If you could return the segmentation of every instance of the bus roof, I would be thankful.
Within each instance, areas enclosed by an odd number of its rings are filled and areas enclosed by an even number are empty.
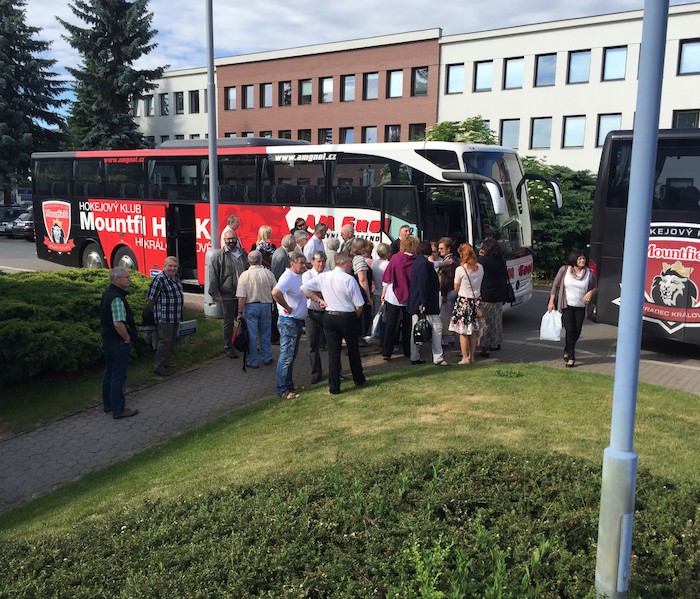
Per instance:
[[[700,137],[700,129],[696,128],[691,128],[685,129],[676,128],[672,129],[660,129],[658,132],[659,139],[691,139]],[[606,137],[606,142],[609,137],[611,140],[619,139],[624,140],[633,138],[633,130],[615,130],[609,132]]]

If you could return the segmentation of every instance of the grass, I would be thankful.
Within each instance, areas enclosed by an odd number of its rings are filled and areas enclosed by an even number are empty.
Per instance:
[[[187,497],[237,484],[249,484],[273,475],[290,474],[324,467],[329,463],[358,460],[372,466],[402,455],[434,451],[504,448],[516,452],[538,451],[580,457],[599,464],[609,439],[612,378],[602,375],[527,365],[476,364],[475,368],[443,371],[426,367],[381,372],[370,378],[369,386],[332,398],[322,389],[307,391],[298,401],[264,400],[62,488],[19,509],[0,516],[0,532],[22,536],[67,531],[78,522],[105,518],[118,504],[138,508],[146,501]],[[695,447],[700,416],[699,397],[682,392],[639,384],[635,447],[642,467],[679,485],[687,483],[700,484],[700,458]]]
[[[47,377],[3,389],[2,410],[0,414],[0,439],[34,428],[43,423],[65,415],[76,412],[101,402],[102,367],[85,370],[78,375],[57,376]],[[221,354],[221,319],[205,318],[201,311],[185,309],[184,320],[196,319],[198,323],[198,332],[194,335],[178,341],[173,356],[173,366],[183,369]],[[152,373],[154,353],[147,352],[132,361],[129,368],[127,384],[127,390],[131,390],[153,382],[157,377]],[[50,402],[45,401],[47,387],[52,389]]]

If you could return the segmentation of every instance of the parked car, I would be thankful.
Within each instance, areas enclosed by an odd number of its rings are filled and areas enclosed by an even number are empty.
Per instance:
[[[34,241],[34,221],[33,210],[30,210],[20,215],[13,223],[10,232],[8,233],[8,237],[22,237],[29,241]]]
[[[8,235],[14,221],[23,213],[27,211],[27,207],[18,205],[0,205],[0,235]]]

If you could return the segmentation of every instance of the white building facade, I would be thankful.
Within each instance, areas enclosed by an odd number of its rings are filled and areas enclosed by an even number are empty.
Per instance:
[[[425,58],[429,81],[439,80],[437,93],[429,92],[436,121],[459,121],[481,114],[505,146],[516,147],[521,155],[530,155],[577,170],[586,169],[596,172],[605,135],[609,130],[633,128],[643,19],[641,10],[442,37],[440,30],[428,30],[412,35],[408,42],[398,35],[360,40],[364,48],[387,43],[387,37],[395,37],[393,45],[416,43],[416,39],[435,40],[439,48],[439,65]],[[669,12],[660,123],[661,128],[699,127],[700,121],[700,3],[672,6]],[[134,115],[142,132],[154,146],[171,139],[193,139],[207,137],[206,67],[165,73],[152,94],[135,103]],[[307,71],[310,83],[322,85],[316,72],[327,56],[317,46],[216,59],[217,74],[227,67],[256,63],[262,71],[273,56],[279,70],[286,61],[298,71],[300,80]],[[345,53],[343,69],[350,73],[356,65],[358,82],[363,72],[376,71],[380,82],[396,74],[391,65],[359,53],[355,43],[341,42],[326,45],[335,56]],[[384,116],[371,113],[393,99],[390,85],[378,85],[379,103],[337,102],[333,117],[339,121],[367,110],[380,129],[391,126]],[[273,129],[295,132],[308,125],[296,122],[298,113],[272,100],[266,114],[278,125]],[[319,124],[329,106],[314,101],[303,110],[317,111]],[[407,108],[421,101],[424,114],[426,97],[404,93]],[[218,122],[230,117],[224,100],[217,103]],[[229,129],[219,126],[219,136],[229,135]],[[427,116],[422,123],[428,127],[433,124]],[[353,141],[363,140],[358,133]]]

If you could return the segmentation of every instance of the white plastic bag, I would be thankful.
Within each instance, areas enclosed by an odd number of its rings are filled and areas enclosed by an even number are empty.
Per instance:
[[[562,325],[562,315],[558,310],[546,311],[541,320],[540,335],[540,340],[549,341],[560,341]]]

